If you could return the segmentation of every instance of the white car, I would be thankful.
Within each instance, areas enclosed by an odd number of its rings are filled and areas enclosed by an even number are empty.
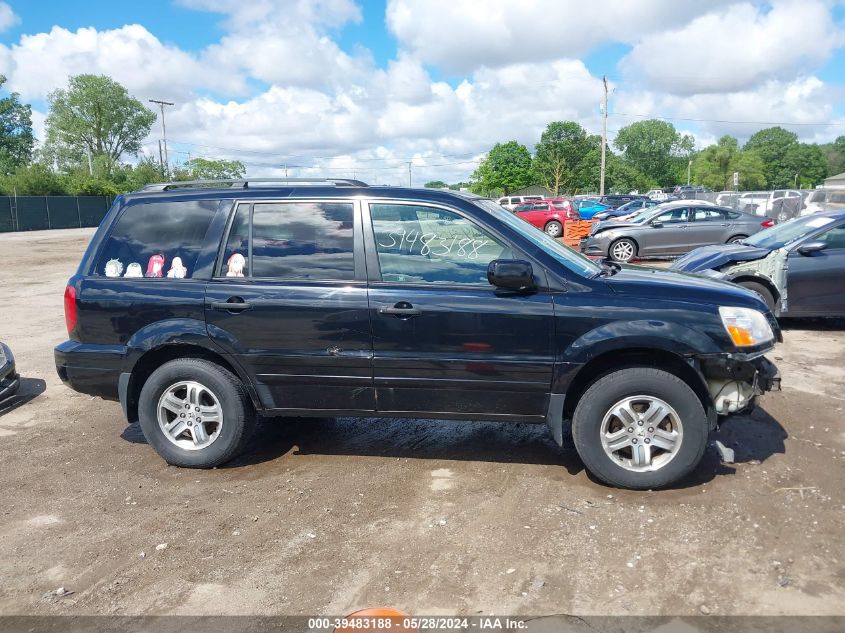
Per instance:
[[[808,215],[822,211],[840,209],[845,208],[845,189],[820,189],[810,193],[805,203],[805,207],[800,212],[801,216]]]
[[[543,200],[545,198],[541,195],[527,195],[523,196],[507,196],[499,198],[496,202],[511,212],[517,206],[525,203],[526,202]]]
[[[669,196],[661,189],[653,189],[648,191],[645,195],[649,198],[656,201],[661,202],[667,201]]]
[[[775,205],[775,201],[780,199],[789,200],[801,199],[801,194],[798,190],[781,189],[772,191],[748,192],[741,194],[738,203],[738,210],[743,212],[755,214],[759,216],[765,216],[770,215]]]

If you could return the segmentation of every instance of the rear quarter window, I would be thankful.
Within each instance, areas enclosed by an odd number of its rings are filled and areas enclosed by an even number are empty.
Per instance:
[[[105,243],[92,274],[107,277],[151,277],[191,278],[210,224],[218,207],[219,200],[194,200],[189,201],[142,203],[128,206],[117,221]]]

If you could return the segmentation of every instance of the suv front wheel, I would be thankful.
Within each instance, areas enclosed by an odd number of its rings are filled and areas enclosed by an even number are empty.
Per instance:
[[[692,471],[703,457],[709,432],[707,417],[701,402],[689,385],[673,374],[648,367],[631,367],[607,374],[592,384],[578,402],[572,421],[572,432],[575,446],[587,469],[598,478],[614,486],[633,489],[651,489],[665,487],[677,481]]]
[[[207,360],[186,358],[167,362],[152,373],[143,386],[139,400],[139,420],[146,440],[167,463],[181,467],[208,468],[220,465],[234,458],[243,450],[254,429],[255,419],[250,402],[241,382],[228,370]]]

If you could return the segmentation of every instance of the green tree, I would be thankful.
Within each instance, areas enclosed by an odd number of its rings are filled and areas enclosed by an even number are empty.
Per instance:
[[[526,147],[516,141],[510,141],[504,144],[497,143],[478,167],[472,176],[473,190],[486,194],[501,193],[506,195],[513,191],[527,186],[533,183],[534,179],[531,157]]]
[[[781,187],[793,187],[805,185],[811,187],[821,183],[828,174],[828,163],[824,153],[819,145],[812,144],[797,143],[788,147],[781,160],[781,164],[777,179]]]
[[[792,187],[791,179],[795,174],[789,175],[790,169],[785,166],[784,159],[789,148],[798,144],[798,138],[796,134],[777,126],[760,130],[752,135],[742,149],[755,151],[762,160],[764,165],[764,176],[769,186],[773,188]]]
[[[845,136],[838,136],[832,143],[828,143],[821,146],[827,162],[827,170],[828,176],[839,174],[845,171]]]
[[[173,180],[218,180],[243,178],[245,174],[245,166],[241,161],[235,160],[192,158],[173,170]]]
[[[620,129],[614,141],[615,147],[621,151],[624,159],[633,167],[647,178],[650,184],[664,186],[676,183],[682,166],[684,172],[694,147],[694,137],[679,134],[671,123],[656,118],[637,122]]]
[[[720,138],[717,144],[709,146],[697,154],[693,162],[692,170],[693,178],[696,183],[713,189],[717,191],[732,189],[732,175],[735,170],[735,162],[740,150],[738,140],[730,135],[725,135]]]
[[[425,183],[424,187],[427,188],[440,189],[444,189],[450,187],[444,182],[439,180],[430,181]]]
[[[535,147],[534,171],[548,189],[557,195],[571,190],[576,181],[576,171],[586,155],[593,147],[593,143],[582,126],[575,122],[569,121],[549,123],[541,136],[540,141]]]
[[[756,152],[749,150],[740,150],[738,140],[730,135],[725,135],[714,145],[709,146],[697,154],[693,161],[692,171],[695,182],[718,191],[733,189],[733,172],[739,172],[739,189],[763,189],[766,185],[763,161]]]
[[[28,164],[31,159],[34,143],[32,127],[31,105],[20,103],[18,94],[13,92],[0,100],[0,174],[11,174],[17,167]],[[6,77],[0,74],[0,88],[6,81]]]
[[[0,180],[0,189],[6,195],[66,195],[68,191],[64,179],[51,170],[48,165],[41,163],[33,163],[25,166],[19,166],[12,174],[4,176]]]
[[[53,160],[60,165],[84,163],[89,152],[92,157],[107,156],[113,166],[125,155],[136,155],[156,119],[155,114],[127,92],[124,87],[107,76],[82,74],[70,78],[68,88],[55,90],[48,95],[49,112],[46,122],[46,150]]]

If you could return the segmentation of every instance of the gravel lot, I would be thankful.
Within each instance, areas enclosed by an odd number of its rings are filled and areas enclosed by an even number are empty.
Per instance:
[[[733,419],[714,436],[736,450],[737,464],[723,465],[712,446],[694,478],[675,490],[641,493],[612,490],[587,477],[573,447],[556,448],[543,426],[399,420],[308,419],[270,420],[260,426],[248,455],[226,468],[195,472],[168,467],[146,444],[138,429],[125,424],[118,404],[77,394],[62,386],[55,373],[51,348],[65,338],[61,293],[93,230],[0,234],[0,286],[4,293],[0,337],[14,349],[24,381],[21,395],[0,409],[0,614],[342,614],[367,606],[392,606],[412,613],[611,614],[845,614],[845,323],[816,321],[785,323],[785,341],[772,355],[783,375],[784,392],[767,395],[752,416]]]

